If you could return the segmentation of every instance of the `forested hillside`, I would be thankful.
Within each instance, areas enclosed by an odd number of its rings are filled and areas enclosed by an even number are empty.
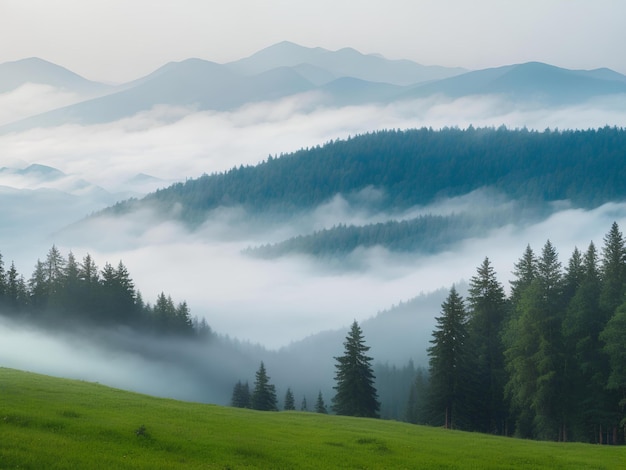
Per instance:
[[[611,127],[582,131],[531,131],[471,127],[464,130],[455,128],[439,130],[426,129],[382,131],[358,136],[268,159],[259,165],[234,168],[224,173],[207,175],[159,190],[142,199],[122,202],[100,214],[119,215],[146,207],[154,208],[162,217],[175,217],[195,228],[211,218],[211,211],[219,207],[244,209],[247,221],[284,222],[340,198],[352,212],[377,214],[378,223],[341,223],[301,233],[295,238],[251,248],[249,253],[270,258],[294,252],[328,256],[347,254],[357,247],[383,246],[390,250],[428,252],[444,249],[464,238],[483,235],[489,230],[508,224],[538,219],[551,213],[553,202],[567,200],[573,207],[592,208],[607,202],[623,200],[626,196],[626,130]],[[487,192],[491,206],[480,212],[481,205],[476,204],[472,213],[462,210],[443,213],[428,213],[429,205],[449,199],[463,197],[478,191]],[[499,199],[515,207],[497,207],[494,201]],[[410,209],[421,208],[421,214],[410,216]]]
[[[162,203],[166,208],[178,203],[182,206],[181,217],[191,223],[198,223],[205,219],[208,211],[219,206],[242,206],[253,214],[271,211],[286,212],[314,207],[340,193],[356,203],[396,209],[428,204],[437,198],[459,196],[484,187],[493,187],[511,197],[533,203],[569,199],[578,206],[591,207],[607,201],[623,199],[626,195],[626,169],[623,164],[626,153],[626,131],[617,127],[583,131],[542,131],[495,129],[470,129],[423,129],[402,131],[394,130],[375,132],[268,159],[258,166],[234,168],[226,173],[206,175],[158,191],[146,197],[142,203]],[[383,191],[380,200],[359,200],[358,193],[366,187]],[[136,200],[116,205],[115,211],[127,211],[141,203]]]

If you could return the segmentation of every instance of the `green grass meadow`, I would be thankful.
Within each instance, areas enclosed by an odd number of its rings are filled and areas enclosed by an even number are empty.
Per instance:
[[[113,389],[97,384],[61,379],[8,369],[0,368],[0,468],[38,469],[225,469],[248,468],[284,469],[328,469],[339,468],[362,469],[436,469],[459,468],[490,469],[626,469],[626,448],[528,441],[424,427],[389,421],[333,416],[302,412],[262,412],[164,399]]]

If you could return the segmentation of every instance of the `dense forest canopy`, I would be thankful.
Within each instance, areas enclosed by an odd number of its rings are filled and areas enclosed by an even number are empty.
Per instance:
[[[157,204],[165,209],[176,206],[181,217],[191,225],[205,221],[209,211],[220,206],[241,206],[254,216],[270,212],[286,214],[315,207],[340,194],[355,204],[363,204],[383,210],[392,208],[396,210],[430,203],[438,198],[459,196],[487,186],[530,205],[567,199],[579,207],[593,207],[609,201],[622,200],[626,195],[626,130],[610,127],[598,129],[557,131],[553,130],[537,131],[469,127],[468,129],[448,128],[440,130],[426,129],[378,131],[275,157],[255,166],[242,166],[223,173],[208,175],[178,183],[149,195],[141,201],[133,200],[120,203],[109,210],[113,212],[127,212],[144,204]],[[382,197],[375,200],[359,198],[359,193],[366,188],[378,189]]]

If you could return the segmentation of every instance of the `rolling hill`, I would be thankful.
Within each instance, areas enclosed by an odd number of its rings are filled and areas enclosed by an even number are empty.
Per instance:
[[[444,79],[436,82],[414,87],[403,95],[403,98],[424,97],[439,94],[454,98],[476,95],[500,94],[519,101],[537,101],[548,105],[580,102],[597,96],[626,93],[626,82],[623,75],[607,70],[583,71],[565,69],[538,62],[519,64],[470,72],[459,76]]]
[[[592,445],[538,442],[419,426],[390,421],[322,415],[308,412],[262,412],[160,399],[109,388],[96,384],[50,377],[0,368],[0,466],[7,468],[89,469],[94,468],[148,469],[193,468],[436,468],[517,468],[554,469],[619,468],[623,460],[623,448]]]
[[[34,57],[0,64],[0,93],[4,93],[15,89],[27,83],[42,84],[80,93],[86,95],[105,92],[112,87],[101,83],[90,81],[65,68],[42,59]]]

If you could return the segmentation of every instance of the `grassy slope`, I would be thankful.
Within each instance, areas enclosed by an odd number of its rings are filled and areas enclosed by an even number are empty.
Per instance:
[[[340,417],[297,412],[268,413],[160,399],[113,389],[96,384],[60,379],[0,368],[0,468],[162,469],[173,468],[444,468],[539,468],[554,469],[621,468],[626,460],[626,448],[526,441],[430,428],[388,421]],[[144,424],[146,435],[137,435],[136,431]]]

